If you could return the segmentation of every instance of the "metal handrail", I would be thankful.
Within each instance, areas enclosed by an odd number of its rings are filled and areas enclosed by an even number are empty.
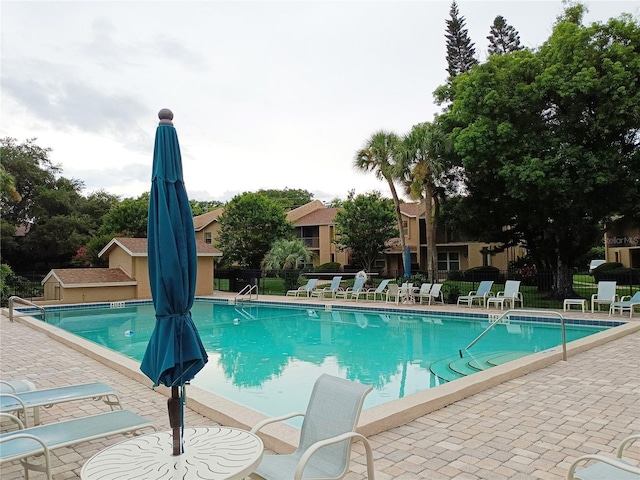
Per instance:
[[[253,298],[252,296],[255,289],[255,295],[256,301],[258,298],[258,286],[256,285],[247,285],[239,292],[238,292],[234,298],[234,304],[235,302],[236,304],[239,299],[246,299],[247,294],[249,296],[247,300],[251,300]]]
[[[19,301],[29,306],[35,307],[35,308],[39,309],[44,319],[45,313],[45,308],[18,296],[11,296],[8,300],[9,318],[11,322],[13,322],[14,316],[14,305],[15,301]]]
[[[561,324],[561,329],[563,353],[563,360],[567,362],[566,337],[565,320],[563,315],[556,311],[536,310],[510,309],[505,312],[499,317],[491,322],[487,328],[463,349],[459,350],[460,359],[463,357],[462,350],[466,351],[474,345],[490,330],[497,324],[501,322],[505,318],[514,313],[525,313],[541,315],[550,315],[560,318]]]

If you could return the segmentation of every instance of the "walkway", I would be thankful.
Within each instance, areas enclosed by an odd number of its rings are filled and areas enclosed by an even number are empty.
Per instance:
[[[570,358],[568,362],[561,362],[477,394],[397,428],[370,437],[376,459],[377,480],[446,479],[511,479],[564,479],[571,460],[584,453],[613,453],[620,439],[632,432],[640,432],[640,333],[636,333]],[[28,378],[41,388],[100,380],[113,385],[120,393],[125,407],[151,419],[161,428],[167,428],[166,397],[90,358],[20,323],[11,323],[3,316],[0,320],[0,379]],[[79,478],[80,466],[91,456],[106,446],[122,440],[121,435],[109,439],[82,444],[77,447],[58,450],[53,457],[54,480]],[[48,423],[67,418],[103,412],[106,407],[102,403],[86,401],[55,406],[40,413],[42,421]],[[347,480],[363,480],[366,474],[361,445],[357,445]],[[23,479],[23,472],[18,462],[2,465],[0,476],[3,480]],[[187,409],[185,419],[186,425],[212,424],[209,419]],[[630,454],[640,461],[640,445],[630,448]]]

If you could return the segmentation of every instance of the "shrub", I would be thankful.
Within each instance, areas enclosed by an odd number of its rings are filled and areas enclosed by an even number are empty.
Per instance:
[[[490,266],[484,266],[480,267],[476,267],[466,270],[463,275],[464,280],[470,282],[477,282],[487,280],[491,280],[497,283],[504,283],[504,276],[500,274],[500,272],[498,268]]]
[[[457,304],[458,297],[460,296],[460,289],[455,285],[450,285],[448,289],[447,298],[447,303],[452,304]]]
[[[601,270],[602,267],[610,264],[604,264],[594,270],[594,277],[596,282],[605,281],[615,281],[619,285],[633,285],[640,284],[640,269],[638,269],[623,267]]]
[[[454,271],[449,271],[448,274],[448,280],[455,281],[463,281],[464,279],[464,272],[460,270],[456,270]]]
[[[328,262],[321,265],[316,266],[314,269],[315,272],[338,272],[341,270],[341,266],[339,263],[335,262]]]
[[[593,270],[594,276],[597,272],[602,273],[607,271],[619,269],[623,267],[624,266],[620,263],[616,262],[607,262],[600,265]]]

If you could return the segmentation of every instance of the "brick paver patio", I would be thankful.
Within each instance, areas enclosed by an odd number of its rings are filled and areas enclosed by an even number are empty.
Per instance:
[[[568,362],[561,362],[479,393],[404,425],[370,437],[375,454],[376,479],[380,480],[399,479],[488,479],[492,480],[542,479],[549,480],[565,478],[567,469],[572,460],[585,453],[602,453],[613,455],[619,440],[633,432],[640,432],[640,333],[634,333],[618,340],[571,357]],[[114,386],[121,395],[124,407],[151,419],[161,428],[168,428],[166,397],[55,340],[20,323],[11,323],[4,315],[0,320],[0,370],[2,379],[30,379],[40,388],[100,380]],[[79,478],[81,465],[91,456],[106,446],[123,440],[123,436],[114,436],[104,440],[85,443],[76,447],[57,450],[53,456],[54,480]],[[100,402],[83,401],[42,409],[42,423],[103,412],[109,408]],[[366,475],[361,445],[355,445],[348,480],[363,480]],[[3,480],[23,479],[22,467],[15,462],[1,465],[0,476]],[[210,424],[211,420],[188,409],[185,413],[185,423],[192,426]],[[640,460],[640,445],[628,449],[630,457]],[[43,478],[43,474],[32,474],[32,478]]]

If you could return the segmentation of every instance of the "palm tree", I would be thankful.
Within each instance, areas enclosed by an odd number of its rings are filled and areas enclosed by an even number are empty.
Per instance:
[[[400,161],[403,165],[403,169],[410,171],[409,181],[406,182],[407,191],[414,198],[421,198],[424,202],[427,231],[427,267],[429,272],[435,272],[437,268],[437,258],[436,235],[439,212],[440,199],[438,193],[440,180],[445,172],[445,163],[442,155],[447,149],[447,137],[437,125],[425,122],[413,126],[411,131],[402,140],[398,155]]]
[[[285,240],[281,239],[274,242],[262,261],[262,267],[266,270],[277,270],[296,269],[301,262],[309,263],[312,259],[314,255],[301,239]]]
[[[364,172],[373,171],[379,180],[386,180],[388,184],[392,197],[395,209],[396,216],[403,261],[403,265],[406,265],[406,244],[400,208],[400,202],[395,185],[394,181],[403,179],[406,173],[402,168],[402,164],[396,160],[396,153],[400,144],[400,139],[395,133],[381,130],[374,133],[365,143],[362,149],[357,152],[354,158],[354,167]]]

